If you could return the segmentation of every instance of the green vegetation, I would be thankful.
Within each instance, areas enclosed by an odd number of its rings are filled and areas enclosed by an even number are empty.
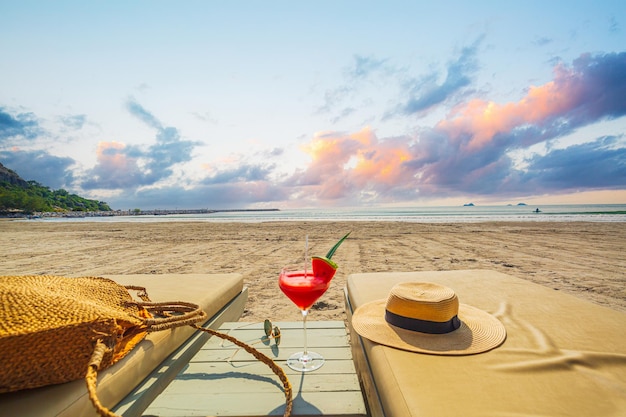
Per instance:
[[[12,184],[7,181],[0,181],[0,213],[16,212],[22,212],[28,214],[35,212],[68,211],[111,211],[110,207],[105,202],[86,199],[62,189],[57,190],[53,190],[34,181],[27,181],[26,185],[20,184]]]

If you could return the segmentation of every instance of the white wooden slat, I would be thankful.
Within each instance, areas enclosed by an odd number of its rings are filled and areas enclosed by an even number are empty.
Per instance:
[[[283,416],[285,404],[285,397],[279,393],[255,394],[247,395],[244,401],[239,394],[208,393],[202,396],[186,394],[174,395],[162,395],[155,401],[145,416],[175,417],[216,416],[242,417],[271,416]],[[348,417],[353,416],[364,417],[366,413],[360,392],[342,392],[332,393],[324,392],[322,393],[307,393],[295,398],[292,417],[303,416],[319,416],[330,417],[335,416]],[[205,410],[211,410],[209,415]]]
[[[243,349],[230,349],[226,350],[212,349],[210,350],[202,349],[194,356],[193,362],[205,362],[226,361],[230,360],[235,362],[256,361],[254,357]],[[302,351],[302,346],[290,347],[283,347],[282,344],[279,348],[271,347],[262,347],[254,345],[254,348],[275,361],[284,361],[295,352]],[[321,354],[325,359],[336,360],[351,360],[351,354],[350,349],[333,347],[309,347],[309,350]]]
[[[273,371],[265,364],[253,358],[248,361],[240,361],[229,363],[225,361],[216,361],[204,362],[192,361],[185,365],[182,372],[209,373],[220,372],[224,373],[231,372],[242,372],[253,373],[257,375],[274,375]],[[349,375],[355,373],[355,369],[352,360],[346,359],[330,359],[327,355],[324,365],[312,374],[326,374]],[[300,375],[300,372],[294,371],[288,368],[285,361],[275,361],[275,363],[283,369],[288,376],[295,375]]]
[[[320,346],[342,346],[348,342],[345,330],[339,329],[315,328],[313,329],[307,329],[307,343],[309,347]],[[224,333],[253,346],[274,345],[275,342],[273,338],[268,339],[265,335],[263,329],[235,329]],[[281,337],[280,346],[303,346],[304,342],[304,332],[302,328],[292,329],[285,329],[281,328]],[[221,338],[216,338],[204,346],[204,349],[209,349],[216,348],[221,349],[235,346],[230,342]]]
[[[307,327],[312,329],[316,328],[341,329],[345,329],[345,323],[342,321],[317,321],[310,316],[307,320]],[[221,330],[228,330],[245,328],[248,329],[259,329],[263,330],[264,326],[264,322],[255,322],[251,323],[241,322],[229,322],[220,327]],[[282,328],[289,329],[295,329],[302,328],[302,321],[284,322],[276,321],[272,321],[272,324],[277,325]]]
[[[214,368],[209,372],[203,367],[190,365],[188,369],[173,382],[168,388],[168,393],[191,393],[200,394],[213,392],[228,393],[242,392],[241,383],[246,385],[245,394],[275,392],[283,388],[282,384],[277,376],[271,372],[267,374],[259,374],[254,372],[239,370]],[[361,391],[356,378],[346,378],[346,374],[312,373],[288,375],[294,392],[326,392]]]

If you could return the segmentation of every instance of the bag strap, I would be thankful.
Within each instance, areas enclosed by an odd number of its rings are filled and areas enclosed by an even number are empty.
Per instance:
[[[89,398],[99,415],[103,417],[121,417],[112,412],[100,402],[97,396],[97,372],[104,356],[107,351],[110,350],[101,340],[97,340],[92,356],[89,362],[87,372],[85,378]]]
[[[148,332],[164,330],[188,324],[193,324],[199,321],[206,320],[207,316],[198,304],[181,301],[169,302],[152,302],[148,295],[145,287],[130,285],[123,286],[128,290],[132,290],[137,291],[137,296],[143,301],[139,302],[134,301],[127,303],[141,307],[162,317],[147,319],[144,320]],[[174,315],[170,313],[183,313]]]
[[[138,302],[134,301],[126,303],[145,308],[145,309],[162,317],[147,319],[144,320],[148,332],[164,330],[188,324],[193,324],[199,321],[206,320],[207,316],[198,304],[181,301],[169,302],[152,302],[148,295],[145,287],[130,285],[123,286],[128,290],[132,290],[137,291],[137,295],[142,301]],[[181,313],[183,314],[172,315],[172,313]]]
[[[147,291],[145,287],[138,286],[132,285],[125,285],[124,287],[128,290],[134,290],[138,292],[137,294],[139,298],[140,298],[144,301],[149,302],[151,301],[147,293]]]
[[[191,327],[229,341],[234,344],[242,348],[269,367],[279,378],[283,384],[285,396],[286,405],[283,417],[290,417],[293,405],[292,392],[292,387],[283,369],[276,364],[271,358],[246,343],[240,341],[232,336],[216,331],[212,329],[203,327],[193,324]]]
[[[145,301],[141,302],[132,302],[136,305],[156,314],[163,316],[154,318],[145,319],[144,322],[147,327],[147,331],[150,332],[165,330],[186,325],[190,325],[208,319],[207,315],[198,304],[180,301],[172,302],[150,302]],[[173,315],[171,313],[180,313]]]
[[[292,392],[292,387],[283,369],[276,364],[272,359],[251,346],[229,335],[207,328],[202,327],[195,324],[190,324],[194,329],[205,332],[229,341],[245,350],[259,360],[267,365],[279,378],[283,384],[286,402],[286,405],[283,417],[290,417],[293,405]],[[97,372],[104,355],[109,349],[101,340],[98,340],[91,358],[85,378],[89,397],[97,412],[102,417],[121,417],[104,406],[99,400],[97,396]]]

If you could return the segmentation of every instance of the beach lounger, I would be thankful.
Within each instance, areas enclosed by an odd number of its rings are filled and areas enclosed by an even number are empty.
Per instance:
[[[373,417],[450,416],[626,416],[626,314],[621,312],[591,303],[559,291],[493,271],[481,270],[461,270],[455,271],[353,274],[347,278],[346,301],[349,323],[357,307],[374,300],[386,298],[394,284],[407,281],[433,282],[453,289],[462,303],[471,305],[495,315],[506,327],[507,337],[502,345],[488,352],[463,356],[443,356],[410,352],[380,345],[358,336],[351,328],[351,341],[355,362]]]
[[[209,337],[206,333],[196,331],[189,326],[151,333],[123,359],[98,375],[98,395],[101,402],[110,409],[122,401],[150,403],[168,381],[158,381],[160,377],[167,378],[171,372],[171,379],[184,364],[170,365],[171,371],[166,375],[152,376],[153,382],[151,388],[141,393],[142,399],[136,395],[129,399],[129,394],[163,362],[173,357],[181,360],[193,356]],[[209,317],[206,326],[216,329],[224,322],[238,320],[243,312],[247,296],[247,289],[243,287],[243,278],[238,274],[167,274],[163,275],[104,275],[121,284],[143,286],[153,301],[186,301],[199,304]],[[88,417],[97,415],[88,397],[85,380],[78,380],[72,382],[29,390],[0,394],[0,415],[26,417],[52,416],[67,417]]]

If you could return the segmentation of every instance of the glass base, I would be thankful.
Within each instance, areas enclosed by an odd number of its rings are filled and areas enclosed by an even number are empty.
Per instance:
[[[296,371],[303,372],[308,372],[313,371],[320,368],[325,362],[323,357],[319,354],[314,352],[309,351],[305,357],[304,352],[298,352],[290,356],[287,361],[287,365],[292,369]]]

